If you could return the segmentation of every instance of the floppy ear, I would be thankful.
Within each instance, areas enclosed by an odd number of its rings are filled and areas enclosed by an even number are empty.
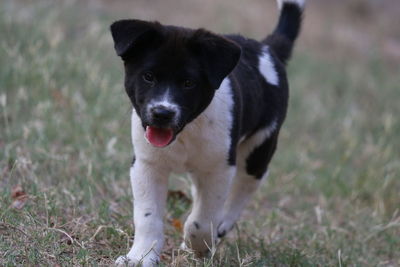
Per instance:
[[[191,39],[191,46],[193,51],[199,58],[202,63],[208,79],[213,88],[218,89],[223,80],[235,67],[240,59],[241,49],[236,43],[225,38],[202,29],[198,29],[193,35]]]
[[[122,57],[122,59],[133,54],[143,52],[143,50],[154,45],[158,41],[162,40],[162,26],[157,22],[150,22],[138,20],[120,20],[113,23],[110,27],[111,32],[114,42],[114,47],[116,51],[117,55]]]

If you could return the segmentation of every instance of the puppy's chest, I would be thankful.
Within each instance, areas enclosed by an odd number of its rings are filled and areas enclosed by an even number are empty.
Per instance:
[[[221,127],[218,123],[210,122],[210,118],[206,116],[201,116],[186,126],[184,130],[178,135],[174,143],[167,147],[164,151],[160,151],[168,162],[168,166],[173,166],[174,171],[181,172],[200,170],[205,170],[213,168],[215,165],[226,162],[230,145],[230,140],[229,129]]]
[[[179,137],[176,139],[177,146],[181,146],[180,150],[185,151],[186,156],[186,160],[184,163],[186,169],[201,168],[207,168],[224,159],[227,155],[229,150],[230,142],[229,129],[223,127],[219,124],[215,122],[210,118],[206,116],[202,116],[190,124],[189,124]]]
[[[169,167],[175,172],[182,172],[193,171],[197,169],[209,169],[218,164],[227,163],[227,159],[231,143],[230,132],[230,122],[223,118],[219,118],[218,113],[211,112],[206,112],[187,125],[182,132],[178,135],[173,143],[164,148],[155,148],[145,140],[143,129],[140,124],[140,120],[134,111],[132,122],[132,138],[136,157],[152,162],[155,165],[164,165]]]
[[[132,139],[135,151],[136,157],[144,159],[158,165],[161,164],[168,166],[175,171],[181,172],[190,171],[196,169],[208,169],[219,164],[228,164],[228,158],[232,140],[231,135],[232,125],[233,119],[232,114],[233,104],[232,90],[230,86],[230,80],[226,78],[219,89],[208,107],[195,119],[186,125],[182,131],[177,136],[175,141],[165,148],[156,148],[145,141],[143,128],[141,125],[140,119],[134,110],[132,117]]]

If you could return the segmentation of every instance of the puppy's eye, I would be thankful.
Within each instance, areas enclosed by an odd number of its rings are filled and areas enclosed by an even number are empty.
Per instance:
[[[153,84],[155,83],[155,79],[154,75],[150,72],[145,72],[142,76],[143,80],[147,83]]]
[[[190,89],[194,87],[195,87],[195,83],[191,80],[188,80],[188,79],[184,81],[183,84],[184,88],[186,89]]]

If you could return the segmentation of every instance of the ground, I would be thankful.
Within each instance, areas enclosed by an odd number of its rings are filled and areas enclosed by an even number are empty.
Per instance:
[[[122,65],[114,53],[108,27],[115,19],[131,17],[156,20],[193,27],[205,27],[220,32],[240,32],[250,37],[261,38],[273,29],[276,19],[275,1],[208,0],[72,1],[19,1],[4,0],[0,8],[0,266],[109,266],[118,256],[127,252],[132,242],[133,231],[131,193],[128,175],[132,157],[129,132],[130,104],[124,92]],[[290,109],[282,131],[277,153],[271,164],[271,173],[254,198],[233,231],[209,258],[201,259],[178,249],[181,238],[181,225],[190,206],[189,181],[183,176],[172,176],[166,220],[166,244],[162,257],[162,266],[400,266],[400,121],[398,115],[400,111],[400,32],[394,23],[400,11],[400,2],[390,0],[312,1],[308,3],[303,31],[288,69],[291,87]]]

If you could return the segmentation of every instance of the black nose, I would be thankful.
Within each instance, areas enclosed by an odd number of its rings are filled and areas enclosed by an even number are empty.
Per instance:
[[[167,123],[172,121],[176,113],[175,111],[162,106],[155,106],[157,107],[153,107],[150,109],[152,117],[156,122],[163,123]]]

